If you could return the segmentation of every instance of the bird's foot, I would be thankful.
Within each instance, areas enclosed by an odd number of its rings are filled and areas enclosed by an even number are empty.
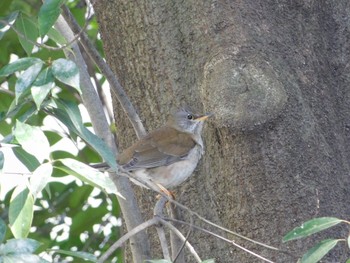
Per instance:
[[[167,196],[173,200],[177,199],[175,198],[175,194],[171,191],[167,189],[163,186],[162,185],[157,183],[157,186],[160,188],[161,192],[162,192],[167,195]],[[161,198],[161,195],[159,195],[158,194],[157,199]]]

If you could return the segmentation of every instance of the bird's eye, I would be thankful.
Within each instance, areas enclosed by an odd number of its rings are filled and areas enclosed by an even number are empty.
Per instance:
[[[195,119],[194,118],[192,114],[188,114],[187,117],[187,119],[191,120]]]

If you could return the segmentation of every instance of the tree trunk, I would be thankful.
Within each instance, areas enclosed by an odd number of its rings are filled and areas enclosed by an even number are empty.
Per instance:
[[[265,0],[239,1],[126,1],[99,0],[95,7],[99,22],[107,60],[115,72],[138,110],[147,129],[152,130],[164,123],[171,108],[187,104],[201,112],[215,112],[215,117],[205,128],[204,136],[206,151],[195,175],[176,190],[178,200],[212,221],[253,239],[288,250],[295,256],[300,256],[317,241],[325,237],[346,237],[346,231],[340,227],[317,236],[283,245],[281,239],[289,230],[314,217],[333,216],[346,219],[350,212],[348,204],[350,143],[349,64],[350,45],[349,36],[350,3],[346,0],[330,1],[269,1]],[[218,262],[257,262],[250,255],[224,242],[200,232],[195,231],[190,240],[203,259],[216,258]],[[120,147],[125,148],[133,142],[131,127],[116,102],[115,109]],[[296,262],[295,257],[248,244],[249,248],[277,262]],[[153,192],[139,189],[141,209],[150,216],[154,205]],[[349,254],[342,246],[328,257],[343,263]],[[246,244],[235,238],[238,243]]]

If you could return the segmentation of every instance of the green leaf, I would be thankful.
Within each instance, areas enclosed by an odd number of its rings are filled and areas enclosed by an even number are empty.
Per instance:
[[[34,200],[32,195],[27,188],[23,189],[23,187],[17,186],[12,195],[9,210],[9,218],[10,228],[15,238],[25,238],[29,233],[32,222],[33,216],[33,212]]]
[[[37,26],[34,21],[27,16],[21,13],[18,17],[14,26],[23,36],[23,37],[19,35],[19,40],[22,46],[26,52],[28,56],[30,56],[32,52],[34,46],[33,42],[35,43],[38,36],[38,31]]]
[[[50,146],[48,141],[45,135],[42,130],[38,127],[32,126],[21,122],[16,119],[16,129],[15,127],[14,135],[25,151],[29,153],[34,155],[41,164],[45,159],[49,159],[50,150]]]
[[[321,231],[336,225],[344,221],[342,220],[337,218],[331,217],[322,217],[320,218],[316,218],[308,221],[303,224],[299,227],[297,227],[288,233],[283,237],[283,242],[285,242],[296,239],[302,238]]]
[[[26,122],[30,117],[38,112],[36,105],[32,102],[32,98],[26,97],[26,98],[16,105],[16,103],[14,99],[11,104],[8,108],[8,110],[4,117],[5,118],[12,118],[20,120],[22,122]],[[11,130],[13,125],[11,121]]]
[[[5,24],[1,22],[0,25],[0,40],[1,40],[7,30],[8,31],[10,28],[11,27],[7,24],[13,25],[15,22],[18,15],[18,11],[12,13],[11,14],[4,18],[0,18],[0,20],[8,22]]]
[[[73,61],[61,58],[54,61],[53,60],[52,67],[52,71],[54,76],[60,81],[68,85],[73,87],[81,93],[80,87],[79,72],[78,68],[74,62]]]
[[[44,36],[52,27],[56,21],[59,16],[61,11],[60,8],[62,4],[63,0],[45,0],[39,11],[38,20],[40,36]]]
[[[31,192],[34,196],[35,197],[44,189],[49,181],[50,181],[53,170],[53,167],[51,163],[44,163],[35,170],[30,178],[30,188]]]
[[[40,72],[31,89],[31,93],[34,101],[37,107],[37,109],[40,109],[40,106],[51,90],[55,85],[54,80],[54,76],[53,76],[51,68],[47,68]]]
[[[301,263],[315,263],[322,259],[331,249],[333,249],[338,242],[340,240],[334,239],[327,239],[322,241],[312,248],[305,254],[304,255],[301,260]]]
[[[40,73],[33,84],[33,86],[42,86],[52,82],[54,82],[54,76],[53,76],[51,67],[48,67],[46,68],[40,72]]]
[[[350,263],[350,259],[347,259],[346,263]]]
[[[13,100],[8,109],[6,115],[5,113],[4,119],[7,118],[11,118],[17,114],[22,108],[25,104],[25,102],[19,103],[21,104],[16,104],[16,102],[17,101]]]
[[[21,112],[20,111],[16,119],[21,122],[25,122],[32,116],[36,113],[37,113],[37,109],[35,105],[36,104],[30,103],[32,104],[27,104],[26,110],[23,113]],[[27,99],[22,102],[20,102],[20,104],[28,102],[27,101]]]
[[[43,63],[43,61],[37,58],[29,57],[25,57],[27,58],[22,58],[15,61],[3,67],[0,71],[0,77],[2,76],[6,76],[15,73],[15,72],[25,70],[34,65],[37,64]]]
[[[22,238],[24,239],[9,239],[6,243],[2,248],[0,254],[4,255],[9,254],[29,254],[35,252],[41,245],[42,244],[37,241],[32,239],[26,238]]]
[[[91,145],[93,149],[99,153],[100,155],[108,164],[113,170],[117,171],[117,164],[113,153],[103,140],[98,137],[90,131],[83,125],[79,109],[76,104],[67,101],[59,100],[54,100],[58,108],[51,108],[49,109],[52,115],[59,119],[63,123],[65,124],[70,131],[76,134],[82,138],[86,142]]]
[[[55,166],[56,168],[61,170],[76,177],[86,183],[104,190],[108,193],[118,194],[117,190],[113,182],[109,177],[85,164],[73,159],[67,158],[65,159],[56,160],[61,162],[65,166]]]
[[[0,174],[2,170],[4,165],[4,155],[2,151],[0,151]]]
[[[75,251],[59,250],[53,249],[49,251],[52,251],[58,253],[83,259],[88,260],[93,262],[97,262],[97,257],[94,255],[90,253],[77,251]]]
[[[24,94],[36,79],[43,65],[42,61],[39,62],[31,66],[22,73],[18,78],[15,85],[16,100],[16,104],[18,101],[22,94]]]
[[[32,155],[23,150],[23,148],[21,147],[15,147],[11,149],[19,161],[21,161],[22,164],[26,166],[29,171],[32,172],[40,165],[39,161]]]
[[[47,34],[49,38],[53,40],[54,42],[59,44],[62,45],[66,44],[67,42],[67,40],[63,37],[61,33],[56,30],[55,28],[51,28],[48,32]]]
[[[3,242],[6,235],[6,231],[7,227],[4,221],[0,218],[0,243],[2,243]]]

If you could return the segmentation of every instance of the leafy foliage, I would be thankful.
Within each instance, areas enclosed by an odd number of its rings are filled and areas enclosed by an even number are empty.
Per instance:
[[[317,262],[323,258],[329,251],[335,247],[339,240],[333,239],[327,239],[322,241],[312,248],[302,257],[301,261],[304,263],[310,263]]]
[[[301,226],[294,229],[284,236],[283,240],[284,242],[300,238],[306,237],[310,235],[321,231],[327,229],[340,223],[344,221],[337,218],[331,217],[324,217],[320,218],[316,218],[308,221],[301,225]]]
[[[107,250],[111,242],[119,236],[117,219],[119,208],[116,197],[116,189],[110,178],[93,169],[84,163],[101,161],[101,155],[112,167],[116,166],[113,155],[107,146],[87,128],[86,117],[81,115],[79,72],[74,62],[65,58],[62,50],[54,51],[38,45],[37,41],[49,46],[58,47],[66,41],[53,27],[61,11],[63,0],[31,1],[0,1],[0,147],[0,252],[0,262],[51,262],[72,261],[76,262],[97,261],[96,256]],[[69,6],[74,14],[82,14],[77,17],[79,23],[85,23],[85,8],[80,6],[78,1],[70,1]],[[96,42],[102,53],[101,44],[97,37],[97,24],[95,19],[91,19],[88,33]],[[19,169],[19,164],[25,167],[25,171]]]
[[[6,243],[1,245],[0,248],[0,257],[3,261],[4,262],[31,262],[40,263],[49,262],[45,260],[36,255],[35,255],[31,253],[35,252],[40,245],[40,243],[35,240],[31,239],[11,239],[6,242]]]
[[[301,238],[304,238],[316,233],[320,232],[329,228],[343,222],[344,223],[350,224],[350,222],[333,217],[323,217],[319,218],[315,218],[304,223],[299,227],[297,227],[288,233],[283,237],[283,241],[285,242]],[[345,239],[325,239],[317,244],[306,252],[300,260],[301,263],[317,263],[331,250],[341,241],[345,242]],[[346,239],[349,240],[349,238]]]

